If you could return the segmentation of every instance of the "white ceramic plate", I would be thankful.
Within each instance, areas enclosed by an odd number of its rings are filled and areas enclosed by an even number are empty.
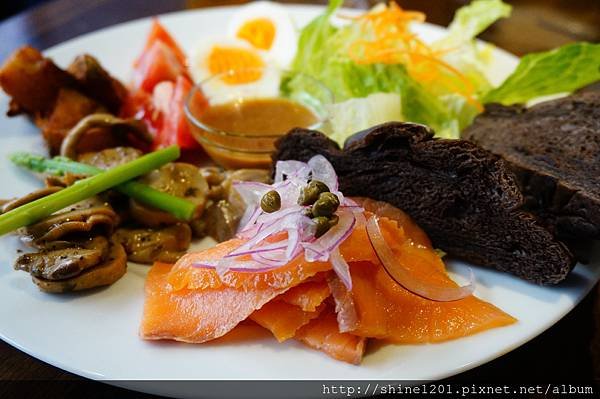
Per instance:
[[[578,265],[567,281],[559,287],[545,288],[529,284],[509,275],[475,267],[477,282],[476,296],[493,303],[520,320],[517,324],[445,343],[428,345],[389,345],[367,355],[359,367],[339,362],[294,342],[278,344],[273,338],[233,345],[161,343],[141,341],[137,334],[143,303],[143,285],[148,266],[131,265],[126,275],[113,286],[78,295],[50,295],[40,292],[26,273],[12,270],[12,262],[16,256],[17,240],[13,237],[0,238],[0,338],[41,360],[84,377],[103,380],[123,380],[118,384],[145,390],[154,389],[124,380],[215,379],[388,379],[433,380],[456,374],[496,358],[523,344],[556,323],[584,297],[600,276],[598,252],[589,266]],[[77,55],[86,52],[95,55],[107,69],[123,80],[128,79],[132,62],[141,49],[150,25],[148,18],[88,34],[50,49],[46,53],[64,67]],[[41,184],[30,175],[12,166],[5,158],[10,153],[21,149],[44,154],[42,141],[36,128],[23,117],[11,118],[0,116],[0,199],[27,193]],[[222,33],[234,8],[215,8],[167,15],[160,19],[188,51],[204,35]],[[515,67],[516,58],[498,49],[491,78],[498,83]],[[316,7],[294,6],[288,8],[298,24],[302,25],[323,9]],[[438,27],[425,25],[418,30],[427,39],[437,38],[443,31]],[[175,385],[155,388],[162,394],[189,395],[190,390],[182,391]],[[465,276],[465,264],[451,264],[452,272]],[[7,110],[7,97],[0,93],[0,112]]]

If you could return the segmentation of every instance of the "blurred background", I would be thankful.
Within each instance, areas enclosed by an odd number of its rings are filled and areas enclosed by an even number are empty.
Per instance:
[[[86,32],[128,20],[171,11],[204,7],[247,3],[239,0],[125,0],[30,0],[10,1],[0,1],[0,36],[3,40],[0,46],[0,60],[21,43],[22,37],[29,37],[29,43],[44,48]],[[507,0],[514,8],[511,18],[499,22],[483,34],[483,38],[517,55],[547,49],[573,41],[600,41],[600,0]],[[447,25],[456,9],[469,2],[468,0],[396,0],[402,7],[426,12],[429,22],[442,25]],[[374,0],[345,0],[348,7],[367,8],[379,2]],[[326,0],[308,1],[281,1],[287,3],[326,3]]]

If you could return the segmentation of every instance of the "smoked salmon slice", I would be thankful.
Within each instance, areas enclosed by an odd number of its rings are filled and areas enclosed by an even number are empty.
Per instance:
[[[314,277],[314,278],[288,290],[277,298],[291,305],[294,305],[299,307],[306,312],[312,312],[316,310],[331,294],[327,280],[327,276],[331,273],[320,273]]]
[[[209,342],[214,345],[227,345],[243,343],[250,343],[262,339],[269,339],[273,336],[269,331],[248,318],[247,320],[240,322],[236,327],[226,334]]]
[[[439,342],[469,335],[492,328],[504,326],[514,323],[515,319],[498,308],[471,295],[463,299],[450,302],[439,302],[425,299],[406,290],[391,279],[382,266],[364,262],[350,263],[353,286],[351,294],[356,313],[356,323],[351,330],[352,334],[388,340],[395,343],[410,344]]]
[[[304,257],[299,256],[286,265],[271,271],[253,273],[249,272],[239,272],[229,271],[221,276],[213,269],[197,267],[197,265],[222,259],[227,254],[240,246],[245,241],[238,239],[232,239],[200,252],[186,254],[176,263],[168,277],[168,281],[175,290],[186,289],[198,289],[231,287],[246,290],[279,289],[286,290],[315,275],[320,272],[331,270],[331,265],[327,262],[305,262]],[[243,262],[244,257],[238,259]]]
[[[171,264],[155,263],[148,274],[145,287],[146,297],[140,331],[141,337],[145,339],[169,339],[193,343],[202,343],[223,336],[234,328],[237,324],[246,319],[255,311],[286,290],[288,288],[267,288],[259,290],[244,290],[228,287],[200,289],[189,289],[173,290],[168,281],[168,276],[172,268]]]
[[[442,302],[426,299],[407,290],[393,280],[378,261],[374,262],[350,262],[350,268],[353,284],[353,290],[345,295],[336,292],[335,298],[343,297],[345,304],[338,303],[338,316],[350,302],[354,307],[354,326],[348,324],[348,316],[344,320],[344,331],[349,331],[357,335],[390,340],[396,343],[407,343],[411,344],[439,342],[469,335],[492,328],[504,326],[514,323],[515,319],[498,308],[472,295],[456,301]],[[417,243],[412,240],[412,235],[423,236],[415,233],[420,229],[414,223],[405,221],[403,225],[385,218],[379,218],[382,232],[396,259],[400,260],[406,270],[420,280],[433,286],[446,287],[457,287],[456,283],[448,276],[441,258],[422,239]],[[338,285],[336,291],[345,289]],[[408,231],[414,232],[407,236]]]
[[[154,265],[147,276],[146,285],[146,299],[140,334],[144,339],[171,339],[186,342],[199,343],[214,339],[227,333],[257,310],[279,295],[317,274],[332,269],[328,262],[307,262],[301,256],[287,265],[272,271],[260,273],[228,272],[223,276],[219,276],[214,270],[193,266],[199,263],[219,259],[241,244],[239,240],[231,240],[204,251],[185,255],[174,266],[158,263]],[[280,338],[288,335],[283,333]]]
[[[336,359],[353,364],[359,364],[362,360],[365,351],[366,343],[366,338],[347,333],[340,333],[335,313],[330,309],[326,309],[321,315],[300,329],[296,334],[295,338],[310,347],[323,352]]]
[[[388,275],[372,247],[364,225],[359,225],[340,246],[340,252],[349,265],[353,288],[349,292],[335,274],[329,262],[306,262],[303,256],[298,256],[285,266],[269,271],[255,273],[230,271],[220,275],[214,270],[201,265],[217,261],[241,245],[244,241],[236,239],[222,243],[210,249],[185,255],[173,266],[157,262],[149,272],[146,283],[146,299],[140,333],[144,339],[170,339],[187,342],[200,343],[224,336],[245,320],[252,320],[268,330],[280,341],[294,338],[339,360],[358,364],[363,357],[367,338],[385,339],[397,343],[424,343],[439,342],[514,323],[515,319],[496,307],[473,296],[450,302],[438,302],[421,297],[403,288]],[[457,287],[447,274],[444,264],[424,234],[411,220],[393,220],[382,217],[380,223],[382,234],[395,256],[410,274],[427,284],[443,287]],[[336,309],[330,304],[335,301]]]
[[[300,307],[289,304],[281,300],[277,299],[264,305],[250,316],[250,319],[254,321],[261,326],[269,330],[280,343],[294,337],[299,328],[307,324],[312,320],[318,317],[321,312],[324,309],[325,303],[318,307],[313,311],[303,311]]]

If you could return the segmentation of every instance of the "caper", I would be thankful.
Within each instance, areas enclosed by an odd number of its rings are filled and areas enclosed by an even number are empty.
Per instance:
[[[335,214],[331,216],[329,220],[330,227],[332,227],[338,224],[339,220],[339,217]]]
[[[281,207],[281,198],[278,192],[274,190],[271,190],[263,195],[261,202],[261,207],[264,212],[270,213],[278,211]]]
[[[314,204],[318,199],[320,194],[326,192],[330,191],[327,185],[321,181],[315,180],[311,180],[306,187],[302,188],[300,194],[298,201],[298,204],[306,206]]]
[[[315,217],[324,216],[331,217],[335,212],[340,204],[338,197],[334,194],[329,192],[325,192],[320,194],[318,200],[313,204],[312,208],[312,212]]]
[[[318,238],[327,232],[327,231],[338,223],[339,219],[338,215],[334,215],[330,218],[323,216],[312,218],[316,225],[315,237]]]
[[[303,215],[307,217],[312,219],[315,216],[312,213],[312,209],[310,208],[305,208],[302,212]]]
[[[316,217],[312,219],[315,224],[316,224],[316,228],[315,237],[318,238],[320,237],[327,232],[330,228],[330,219],[324,216],[320,216],[322,217]]]

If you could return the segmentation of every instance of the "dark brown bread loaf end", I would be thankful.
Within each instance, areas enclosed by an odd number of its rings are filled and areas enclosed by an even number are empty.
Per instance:
[[[462,137],[504,158],[516,175],[525,199],[526,208],[537,215],[559,238],[600,239],[600,87],[594,86],[567,97],[538,104],[529,108],[517,105],[508,107],[495,104],[488,105],[485,112],[477,117],[472,125],[464,131]]]
[[[357,134],[346,145],[343,151],[335,143],[319,132],[296,128],[279,140],[274,160],[295,159],[305,161],[317,154],[322,154],[330,160],[338,173],[341,190],[348,196],[363,196],[388,202],[406,211],[428,233],[435,245],[452,255],[477,264],[498,269],[539,284],[556,284],[566,277],[574,265],[573,257],[567,248],[529,214],[521,210],[522,197],[513,175],[501,159],[469,142],[461,140],[436,140],[429,129],[420,125],[404,123],[387,123]]]

